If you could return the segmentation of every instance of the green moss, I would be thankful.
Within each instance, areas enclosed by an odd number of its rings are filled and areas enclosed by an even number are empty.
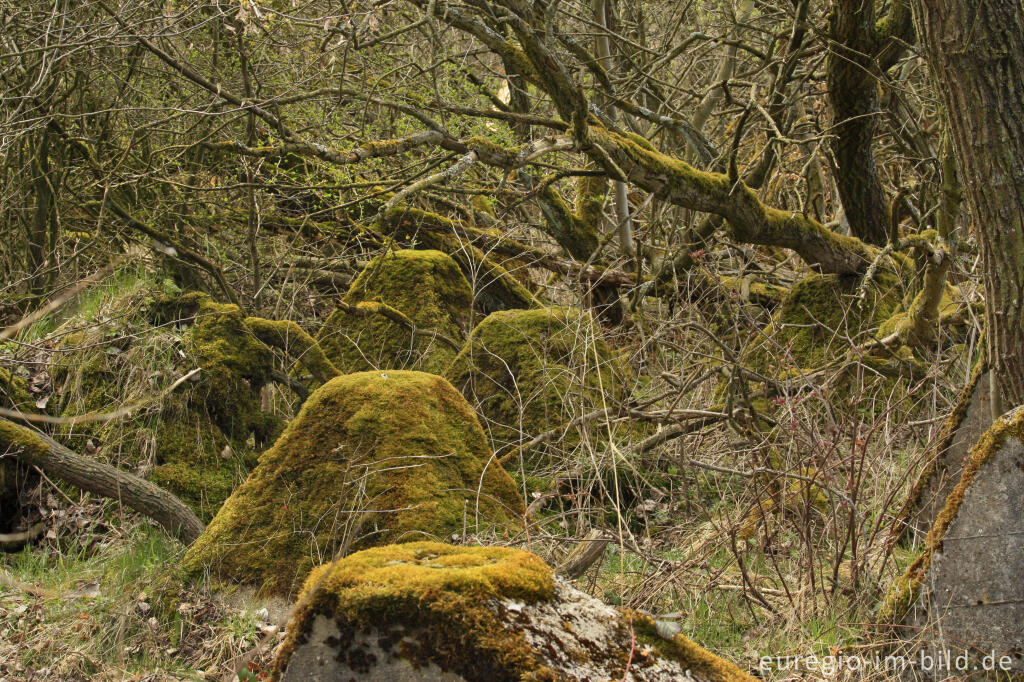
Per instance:
[[[583,411],[604,407],[601,391],[615,397],[622,387],[622,368],[608,344],[599,337],[597,329],[589,315],[573,308],[552,307],[539,309],[499,311],[491,314],[476,327],[448,373],[453,382],[487,419],[489,432],[496,446],[526,440],[562,425],[578,415],[573,408],[582,406]],[[571,446],[574,436],[570,433],[560,441]]]
[[[778,285],[762,282],[749,277],[720,276],[715,278],[715,283],[728,291],[733,293],[743,302],[751,302],[766,308],[774,308],[787,298],[788,290]]]
[[[894,584],[886,595],[879,609],[877,621],[882,624],[892,624],[901,621],[917,596],[922,583],[926,578],[933,556],[942,549],[944,535],[959,511],[965,495],[981,468],[1000,448],[1008,436],[1024,441],[1024,409],[1020,409],[999,418],[972,449],[959,482],[950,494],[926,538],[923,550]]]
[[[13,452],[24,453],[30,456],[41,456],[48,452],[48,445],[32,431],[26,428],[4,419],[0,419],[0,444],[5,450],[9,449]]]
[[[482,431],[469,405],[443,378],[419,372],[393,371],[356,373],[335,378],[313,393],[274,446],[265,452],[246,481],[236,489],[185,557],[185,566],[195,575],[208,569],[223,579],[260,586],[269,592],[288,594],[303,580],[313,566],[349,549],[517,526],[524,507],[511,479],[492,458]]]
[[[65,437],[71,447],[79,447],[91,439],[100,452],[96,456],[116,459],[118,465],[136,467],[149,464],[141,455],[153,452],[151,478],[186,501],[201,518],[208,519],[255,463],[254,449],[273,440],[284,426],[278,417],[261,411],[260,390],[269,381],[276,362],[273,350],[254,334],[248,319],[238,306],[219,304],[202,292],[152,296],[152,289],[135,289],[109,303],[121,313],[116,326],[83,320],[88,331],[69,335],[64,341],[66,352],[59,353],[51,371],[65,398],[61,413],[67,416],[113,409],[131,400],[154,395],[159,388],[150,378],[165,375],[168,369],[179,375],[198,367],[199,375],[177,388],[142,429],[137,422],[90,422],[75,426]]]
[[[117,376],[111,364],[111,357],[99,348],[96,352],[74,353],[59,356],[51,368],[55,384],[61,385],[61,410],[63,414],[77,414],[103,411],[119,403]],[[91,425],[87,423],[76,427],[73,431],[81,435],[95,435],[103,430],[101,425]],[[77,340],[73,339],[67,345],[72,346],[77,345]]]
[[[14,457],[0,457],[0,529],[6,528],[6,524],[18,515],[20,506],[19,499],[20,490],[26,479],[34,476],[30,469],[22,465]],[[0,406],[26,413],[33,413],[37,411],[33,400],[27,389],[25,382],[21,378],[13,376],[6,368],[0,368]],[[7,434],[0,434],[0,444],[19,442],[15,437],[17,427],[6,420],[0,419],[0,427],[7,425],[11,428]],[[7,448],[0,448],[1,452]],[[34,447],[39,445],[33,442]]]
[[[346,643],[370,632],[379,645],[421,669],[432,665],[470,680],[514,680],[551,681],[571,679],[566,670],[548,667],[551,654],[529,642],[523,630],[530,630],[530,616],[520,616],[521,611],[494,607],[496,602],[518,602],[523,606],[554,602],[558,595],[551,569],[536,556],[521,550],[491,547],[457,547],[436,543],[413,543],[366,550],[314,570],[308,578],[288,628],[287,637],[273,666],[272,679],[280,679],[297,648],[308,641],[318,617],[325,617],[337,625],[339,654],[352,670],[369,669],[375,664],[356,648],[347,649]],[[612,623],[594,623],[602,629],[610,626],[611,640],[603,643],[580,636],[582,648],[566,651],[573,662],[606,670],[605,680],[625,678],[627,659],[635,672],[666,658],[712,682],[754,682],[752,677],[680,635],[667,639],[658,635],[654,621],[646,614],[626,610]],[[559,626],[554,622],[539,622],[534,635],[545,635],[543,628]],[[574,624],[564,619],[560,625],[570,631]]]
[[[399,206],[390,210],[382,219],[381,229],[386,229],[396,239],[448,253],[457,263],[464,275],[473,278],[476,307],[485,312],[514,308],[525,308],[537,305],[538,301],[522,282],[512,275],[510,270],[522,272],[527,268],[524,263],[515,259],[503,261],[508,267],[496,261],[496,254],[486,254],[473,244],[465,226],[438,214],[406,206]]]
[[[850,340],[856,343],[869,340],[878,321],[888,319],[899,304],[900,296],[896,277],[880,273],[868,287],[865,301],[860,300],[862,278],[831,275],[811,275],[796,283],[783,301],[766,336],[773,336],[770,348],[760,341],[750,358],[754,367],[760,371],[782,366],[778,361],[781,355],[802,370],[814,370],[850,350]]]
[[[231,444],[221,431],[191,411],[174,411],[165,409],[154,436],[156,465],[149,478],[185,501],[204,521],[208,521],[256,463],[256,455],[242,443]]]
[[[414,369],[438,373],[450,363],[456,352],[431,333],[437,332],[450,339],[461,340],[470,323],[472,303],[472,290],[454,261],[442,252],[429,250],[421,251],[404,250],[382,255],[374,259],[354,281],[343,302],[351,306],[361,306],[365,314],[355,314],[340,307],[329,316],[316,337],[328,359],[343,373],[371,370]],[[385,304],[397,310],[416,326],[414,331],[382,314],[376,314],[372,304]]]
[[[322,383],[340,374],[339,370],[330,362],[317,342],[296,323],[290,320],[271,320],[249,316],[245,321],[246,327],[261,341],[267,345],[278,348],[300,361],[313,375],[315,379]]]
[[[594,176],[581,176],[577,182],[576,210],[572,210],[553,186],[553,177],[542,182],[538,188],[541,205],[547,219],[548,229],[552,236],[565,251],[578,260],[585,261],[598,249],[600,242],[600,232],[607,181],[604,177]]]
[[[0,404],[10,409],[29,411],[35,411],[34,402],[29,394],[24,380],[15,376],[7,369],[0,367]]]
[[[193,390],[193,405],[199,403],[209,419],[231,438],[244,440],[254,433],[259,437],[265,436],[265,420],[260,410],[259,391],[269,380],[274,361],[273,354],[269,347],[259,341],[245,323],[245,315],[238,306],[205,300],[199,305],[195,324],[190,331],[188,339],[201,370],[199,382]]]

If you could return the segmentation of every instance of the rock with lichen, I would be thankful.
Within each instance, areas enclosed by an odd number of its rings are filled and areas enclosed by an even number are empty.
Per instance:
[[[439,373],[448,366],[455,355],[470,323],[473,295],[470,285],[453,259],[438,250],[400,250],[379,255],[360,273],[337,309],[328,317],[317,335],[317,340],[328,357],[341,372],[405,369]]]
[[[566,425],[573,419],[595,409],[618,404],[617,397],[622,388],[622,366],[588,314],[577,309],[561,307],[499,311],[488,316],[475,328],[449,371],[452,382],[478,410],[486,421],[485,425],[497,451]],[[549,440],[570,447],[578,439],[572,427]],[[533,460],[542,461],[544,450],[537,449],[527,455]]]
[[[227,501],[184,558],[185,569],[196,575],[208,572],[220,580],[255,586],[265,593],[286,595],[297,589],[313,567],[351,550],[382,544],[470,534],[492,534],[520,528],[524,505],[511,479],[492,456],[475,414],[460,394],[443,377],[410,371],[352,373],[333,379],[312,394],[275,444],[260,456],[259,464]]]
[[[613,608],[580,591],[556,576],[538,557],[526,551],[495,547],[460,547],[437,543],[420,542],[369,549],[316,569],[307,580],[273,668],[273,679],[288,681],[352,679],[386,682],[433,680],[480,682],[532,680],[595,680],[737,682],[754,680],[734,665],[697,646],[666,623],[658,623],[645,613]]]
[[[1006,655],[1006,669],[1024,673],[1024,582],[1020,579],[1024,559],[1024,437],[1024,405],[998,418],[972,449],[958,483],[948,497],[924,543],[924,549],[888,592],[878,615],[879,623],[900,625],[895,630],[905,638],[915,640],[933,659],[938,652],[994,654],[997,661]],[[969,665],[979,666],[982,661],[973,661]]]
[[[925,459],[926,463],[897,516],[903,527],[899,534],[914,542],[924,538],[935,522],[952,490],[960,479],[971,449],[985,433],[992,423],[990,392],[991,372],[983,353],[946,420]]]

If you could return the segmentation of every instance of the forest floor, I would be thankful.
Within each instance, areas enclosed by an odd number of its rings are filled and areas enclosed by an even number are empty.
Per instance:
[[[611,494],[562,498],[539,516],[527,535],[514,543],[556,565],[592,527],[603,526],[612,537],[602,561],[580,578],[577,585],[608,602],[646,610],[716,653],[756,674],[761,657],[851,654],[874,656],[883,644],[872,635],[873,614],[887,587],[914,557],[914,546],[892,546],[889,533],[894,500],[902,500],[934,439],[967,364],[936,364],[926,390],[911,391],[913,410],[888,395],[860,393],[851,385],[847,399],[865,405],[876,399],[889,407],[869,416],[834,405],[817,393],[774,406],[774,419],[789,428],[770,446],[773,466],[792,472],[807,471],[809,452],[818,469],[828,472],[829,500],[796,487],[788,508],[766,510],[747,477],[723,476],[721,471],[768,461],[765,443],[750,443],[728,429],[711,430],[684,440],[623,475],[615,461],[598,463],[581,490],[594,491],[597,479],[621,481],[632,498],[627,503]],[[174,578],[183,547],[149,522],[108,500],[97,499],[68,486],[43,479],[31,503],[42,513],[46,535],[23,550],[0,555],[0,680],[205,680],[260,679],[283,635],[282,620],[257,599],[221,594]],[[41,322],[33,332],[35,346],[44,355],[61,329],[119,325],[124,297],[162,286],[132,273],[114,281],[100,294],[83,297],[72,312]],[[171,350],[162,336],[150,346],[136,338],[137,356],[152,364],[132,368],[140,383],[119,385],[125,396],[145,395]],[[769,668],[762,671],[764,679],[888,680],[887,673],[799,671]],[[715,387],[712,383],[688,396],[694,407],[711,404]],[[857,495],[855,514],[837,500]],[[636,435],[626,431],[619,435],[623,450]],[[595,454],[580,452],[577,465]]]

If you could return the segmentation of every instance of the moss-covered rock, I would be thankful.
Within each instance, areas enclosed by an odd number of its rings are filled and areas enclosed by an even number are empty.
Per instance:
[[[852,345],[872,339],[879,324],[891,317],[900,304],[902,293],[898,280],[894,276],[883,273],[878,275],[865,288],[860,277],[814,274],[796,282],[777,310],[769,327],[746,352],[746,361],[755,369],[773,376],[787,375],[794,368],[805,371],[815,370],[848,352]]]
[[[258,586],[268,593],[287,594],[298,586],[313,567],[345,551],[391,542],[400,542],[520,527],[523,504],[511,479],[492,457],[477,419],[463,397],[443,378],[421,372],[393,371],[356,373],[335,378],[313,393],[276,443],[260,457],[258,466],[232,495],[184,558],[186,569],[195,574],[208,570],[220,579]]]
[[[923,655],[935,657],[939,652],[955,650],[968,656],[964,670],[983,670],[982,656],[994,654],[1000,663],[998,679],[1024,680],[1024,584],[1021,580],[1021,567],[1024,563],[1024,441],[1024,405],[1000,417],[973,448],[959,482],[948,497],[928,535],[921,553],[886,595],[876,621],[886,626],[897,625],[893,632],[921,647]],[[962,679],[997,679],[993,676],[978,673]]]
[[[617,404],[616,396],[622,388],[622,366],[610,347],[600,336],[589,314],[572,308],[551,307],[537,309],[500,311],[491,314],[476,327],[449,372],[452,382],[483,415],[496,451],[511,443],[517,443],[561,426],[588,411],[605,407],[602,392],[609,397],[607,405]],[[577,438],[571,428],[559,441],[570,448]],[[530,456],[541,460],[543,451],[537,450]]]
[[[1012,547],[1014,557],[1024,554],[1021,538],[1024,533],[1024,516],[1021,512],[1020,488],[1014,486],[1007,497],[1000,492],[1001,499],[982,498],[971,488],[986,467],[996,489],[1020,478],[1024,462],[1024,407],[1019,407],[998,419],[972,448],[958,483],[946,499],[946,503],[929,531],[922,551],[889,590],[879,610],[878,621],[884,624],[901,622],[917,598],[937,557],[942,554],[947,533],[965,510],[969,495],[974,506],[965,512],[967,527],[960,521],[961,529],[968,532],[955,534],[958,546],[965,541],[990,540],[1005,546],[991,557],[976,552],[967,560],[983,571],[964,583],[964,588],[973,590],[984,586],[984,567],[990,569],[1011,559],[1006,547]],[[1015,526],[1011,533],[1002,528],[996,533],[978,533],[979,518],[989,522],[1009,522]],[[1001,602],[1019,609],[1022,599]],[[968,606],[979,607],[990,601],[987,597]],[[1006,518],[999,516],[1007,510],[1001,507],[1013,507],[1013,512]],[[1013,569],[1017,570],[1020,563],[1012,563]],[[1020,581],[1014,586],[1019,589]]]
[[[270,348],[259,340],[246,325],[246,316],[237,305],[216,303],[204,295],[186,294],[182,303],[191,308],[191,301],[195,301],[194,309],[181,310],[195,320],[184,340],[201,370],[198,381],[192,385],[189,398],[190,406],[202,412],[230,438],[245,439],[254,434],[259,442],[272,437],[273,425],[269,426],[260,408],[259,390],[269,382],[275,359]],[[156,302],[167,306],[172,303]]]
[[[421,542],[366,550],[315,570],[309,577],[287,630],[289,635],[274,664],[273,677],[289,681],[315,679],[494,681],[545,680],[549,681],[630,679],[635,682],[676,679],[722,682],[753,681],[750,676],[679,635],[662,638],[650,616],[637,612],[619,611],[579,591],[557,577],[537,556],[521,550],[489,547],[458,547],[437,543]]]
[[[245,444],[233,441],[207,419],[183,406],[173,404],[164,407],[154,432],[155,466],[149,474],[151,480],[181,498],[204,520],[209,520],[236,487],[256,464],[257,454]]]
[[[372,370],[409,369],[440,373],[449,365],[457,351],[450,342],[461,343],[470,324],[473,296],[470,286],[455,262],[443,252],[428,250],[401,250],[382,255],[374,259],[354,281],[341,306],[330,315],[317,335],[317,340],[332,363],[343,373]]]
[[[15,409],[25,412],[32,412],[36,411],[35,405],[28,391],[26,383],[23,379],[15,376],[6,368],[0,367],[0,404],[9,409]]]
[[[990,392],[991,373],[983,350],[967,383],[961,392],[953,409],[944,422],[934,445],[928,453],[925,466],[896,517],[900,525],[894,528],[896,536],[917,539],[926,535],[936,520],[953,488],[960,479],[970,451],[992,423]]]
[[[173,378],[198,368],[200,372],[164,398],[158,408],[133,421],[79,423],[62,435],[71,447],[95,449],[95,456],[113,461],[123,467],[150,472],[149,477],[185,500],[202,519],[208,520],[255,463],[255,453],[278,435],[283,427],[282,419],[261,410],[260,391],[269,381],[275,365],[274,351],[253,334],[240,307],[218,303],[202,292],[155,294],[150,283],[141,281],[97,309],[95,316],[69,321],[78,331],[65,336],[50,368],[61,397],[61,414],[68,416],[109,411],[136,401],[147,401]]]
[[[490,251],[486,253],[473,244],[475,236],[460,222],[451,220],[439,214],[401,205],[393,208],[381,217],[380,227],[397,239],[409,243],[416,243],[451,255],[465,276],[474,282],[475,306],[485,314],[499,310],[534,307],[540,303],[528,288],[529,277],[525,274],[529,266],[522,256],[503,258],[499,253]],[[507,243],[508,234],[498,231],[490,234],[486,244]]]

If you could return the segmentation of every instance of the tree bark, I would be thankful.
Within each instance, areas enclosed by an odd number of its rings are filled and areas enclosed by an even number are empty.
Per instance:
[[[965,193],[983,254],[988,352],[994,377],[993,410],[998,416],[1004,409],[1024,404],[1024,289],[1024,8],[1019,0],[914,0],[915,21],[936,87],[944,104]]]
[[[59,478],[84,490],[117,500],[155,521],[186,544],[190,544],[205,530],[202,521],[178,498],[147,480],[75,453],[48,437],[0,418],[0,454],[12,454],[25,464],[35,466],[52,476]]]
[[[853,235],[872,244],[883,245],[887,242],[887,207],[873,151],[878,105],[877,89],[872,64],[875,51],[874,35],[875,21],[874,0],[838,0],[833,11],[831,27],[833,41],[829,53],[827,73],[828,91],[834,119],[834,136],[832,146],[837,167],[836,184]]]

